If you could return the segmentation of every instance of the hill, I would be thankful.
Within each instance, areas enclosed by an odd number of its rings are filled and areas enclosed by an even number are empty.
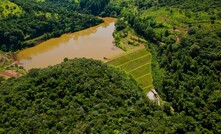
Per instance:
[[[0,87],[0,119],[0,132],[5,133],[55,133],[59,132],[66,133],[70,132],[77,133],[114,133],[118,132],[137,133],[148,131],[153,131],[156,123],[160,121],[152,116],[159,116],[154,114],[155,112],[159,112],[166,117],[166,114],[158,107],[146,100],[146,97],[144,97],[142,89],[139,88],[135,80],[120,69],[116,69],[98,61],[86,59],[65,60],[62,64],[45,69],[33,69],[25,76],[15,79],[10,79],[2,84]]]
[[[148,101],[144,95],[142,90],[133,78],[120,69],[108,66],[100,61],[98,61],[87,59],[79,59],[69,60],[65,59],[63,63],[55,66],[44,69],[33,69],[26,75],[17,79],[10,79],[4,82],[0,86],[0,119],[0,132],[3,133],[145,133],[149,132],[156,133],[181,133],[194,131],[197,132],[201,132],[202,127],[198,126],[196,121],[191,116],[187,116],[183,113],[177,113],[172,110],[170,104],[166,102],[160,107],[153,103]],[[206,128],[204,131],[209,132]],[[215,129],[210,132],[216,131]]]

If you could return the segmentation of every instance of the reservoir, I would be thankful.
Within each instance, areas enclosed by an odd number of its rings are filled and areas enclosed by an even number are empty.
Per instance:
[[[61,37],[55,38],[50,39],[36,46],[19,51],[16,57],[17,60],[19,65],[21,65],[27,70],[34,68],[42,68],[46,67],[50,65],[54,65],[58,64],[62,62],[64,58],[69,58],[69,59],[86,57],[84,58],[91,58],[99,60],[101,60],[105,57],[109,57],[123,52],[121,49],[116,47],[113,43],[114,39],[112,35],[115,29],[114,23],[116,22],[116,18],[111,18],[107,17],[109,18],[103,18],[104,22],[104,23],[87,29],[72,33],[62,35]]]

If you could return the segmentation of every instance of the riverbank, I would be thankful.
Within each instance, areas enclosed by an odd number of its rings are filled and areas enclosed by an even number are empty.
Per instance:
[[[24,49],[28,48],[33,47],[42,43],[45,41],[49,40],[49,39],[61,37],[62,35],[71,33],[81,31],[89,28],[92,27],[96,26],[102,23],[104,23],[104,20],[102,18],[98,17],[96,18],[100,20],[98,22],[97,20],[94,24],[88,25],[79,29],[70,30],[72,29],[66,30],[61,30],[55,34],[47,33],[44,34],[40,36],[33,39],[32,39],[25,41],[23,45],[27,46],[24,48],[22,49]]]
[[[26,74],[26,72],[23,67],[17,65],[17,62],[15,60],[15,53],[11,52],[4,52],[0,51],[0,76],[4,78],[2,79],[7,79],[12,77],[14,78],[18,78]]]
[[[1,77],[2,76],[6,78],[4,79],[12,78],[10,77],[16,78],[18,78],[24,75],[22,73],[21,75],[18,71],[17,73],[17,70],[6,70],[2,72],[0,72]]]
[[[68,37],[69,39],[71,35],[72,37],[73,35],[74,41],[82,36],[83,37],[89,36],[95,34],[98,28],[103,28],[105,29],[111,23],[115,22],[117,18],[109,18],[111,17],[102,18],[98,17],[102,22],[98,24],[94,25],[89,28],[85,27],[87,29],[80,30],[79,32],[79,30],[73,33],[67,33],[63,34],[58,37],[49,39],[45,41],[49,36],[46,34],[32,40],[33,41],[29,40],[33,43],[28,43],[29,48],[24,49],[16,51],[17,52],[1,52],[0,55],[0,60],[1,60],[0,64],[0,68],[1,76],[5,77],[6,79],[11,77],[21,76],[25,74],[25,72],[32,68],[23,68],[24,64],[23,62],[20,62],[21,58],[31,61],[33,58],[32,54],[37,54],[51,50],[53,51],[53,49],[60,46],[61,42],[65,42],[68,43]],[[62,62],[64,58],[71,58],[67,56],[62,57],[61,53],[66,54],[67,50],[71,53],[72,53],[68,47],[66,51],[60,51],[55,53],[54,55],[59,56],[57,57],[61,56],[60,62]],[[54,60],[55,57],[49,54],[48,57],[48,61]],[[40,61],[39,60],[37,64],[42,62],[47,63],[49,62],[44,61],[45,57],[42,57]],[[19,74],[14,75],[16,71]],[[73,45],[73,41],[72,41],[70,45]],[[100,59],[104,58],[103,57],[102,55]],[[47,35],[47,38],[43,37]],[[94,40],[91,37],[90,40]],[[108,42],[112,43],[112,40]],[[90,48],[88,48],[88,51],[90,51]],[[34,48],[34,51],[30,51],[28,50],[33,50]],[[53,65],[53,63],[51,64],[47,64],[49,65]],[[106,35],[104,34],[100,34],[101,37],[101,35]],[[26,51],[25,54],[22,52]],[[79,48],[75,48],[73,49],[77,49]],[[22,74],[19,73],[20,71]],[[109,34],[112,35],[112,33]],[[12,72],[13,69],[13,74]]]

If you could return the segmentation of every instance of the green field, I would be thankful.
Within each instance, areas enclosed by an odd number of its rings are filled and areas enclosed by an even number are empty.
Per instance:
[[[143,49],[133,52],[118,58],[111,61],[107,62],[108,65],[111,65],[115,67],[121,68],[127,72],[127,73],[132,75],[136,80],[140,86],[145,92],[148,91],[153,88],[153,81],[151,71],[151,57],[150,52],[147,51],[146,48],[143,48]]]

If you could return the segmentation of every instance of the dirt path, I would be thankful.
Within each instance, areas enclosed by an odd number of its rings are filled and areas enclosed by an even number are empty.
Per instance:
[[[145,48],[145,46],[143,45],[141,45],[129,51],[125,52],[122,53],[111,57],[106,58],[102,61],[105,63],[113,60],[121,57],[128,54],[132,53],[141,49]]]
[[[179,36],[175,35],[176,39],[176,43],[177,45],[180,41],[180,40]]]
[[[176,28],[174,31],[183,33],[183,35],[186,35],[188,31],[189,30],[184,29],[180,29]],[[175,33],[176,40],[176,44],[180,43],[180,37],[176,34]]]

